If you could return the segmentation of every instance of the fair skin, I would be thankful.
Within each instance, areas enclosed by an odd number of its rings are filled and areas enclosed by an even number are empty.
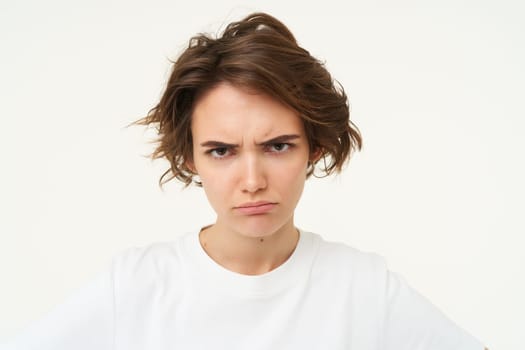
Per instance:
[[[301,119],[295,111],[266,95],[244,90],[222,82],[199,98],[192,113],[193,159],[190,165],[199,176],[209,202],[217,214],[216,222],[200,232],[201,245],[210,257],[225,268],[245,275],[257,275],[273,270],[287,260],[297,245],[299,234],[294,225],[293,214],[303,190],[310,156],[308,142]]]
[[[268,96],[239,89],[227,84],[220,84],[199,98],[192,113],[193,161],[188,164],[199,176],[208,199],[217,214],[216,223],[200,231],[200,243],[210,257],[229,270],[248,275],[258,275],[272,270],[286,261],[297,245],[298,232],[294,226],[293,214],[304,187],[308,162],[317,160],[317,155],[309,155],[309,148],[302,123],[297,113]]]

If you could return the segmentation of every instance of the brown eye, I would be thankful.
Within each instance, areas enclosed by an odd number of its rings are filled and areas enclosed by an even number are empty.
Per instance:
[[[219,147],[221,148],[216,148],[208,150],[206,153],[210,154],[213,158],[223,158],[229,155],[229,149],[225,147]]]
[[[274,152],[278,153],[283,152],[288,150],[292,145],[288,143],[276,143],[269,145],[270,152]]]

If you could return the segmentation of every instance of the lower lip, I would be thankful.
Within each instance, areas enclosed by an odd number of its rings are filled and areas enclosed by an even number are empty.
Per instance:
[[[259,206],[243,207],[237,207],[236,210],[243,214],[250,215],[264,214],[272,210],[276,205],[277,204],[271,203],[267,203],[269,204],[257,205]]]

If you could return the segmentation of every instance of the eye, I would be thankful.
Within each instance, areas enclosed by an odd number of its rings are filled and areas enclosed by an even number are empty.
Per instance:
[[[227,147],[221,147],[212,149],[206,151],[206,153],[210,155],[214,158],[218,158],[218,159],[227,157],[231,152],[230,151]]]
[[[290,147],[294,146],[292,144],[288,143],[273,143],[272,145],[271,143],[268,147],[271,152],[279,153],[287,151]]]

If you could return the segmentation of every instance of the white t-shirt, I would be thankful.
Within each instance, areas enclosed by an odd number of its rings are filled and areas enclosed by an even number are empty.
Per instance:
[[[154,244],[147,247],[130,249],[115,258],[110,269],[4,348],[10,350],[84,350],[251,349],[296,349],[409,350],[432,349],[483,350],[483,345],[448,319],[426,299],[409,287],[403,278],[387,269],[384,259],[374,253],[365,253],[339,243],[326,242],[318,235],[301,231],[297,248],[285,263],[268,273],[254,276],[243,275],[227,270],[213,261],[201,247],[197,232],[184,235],[172,242]]]

